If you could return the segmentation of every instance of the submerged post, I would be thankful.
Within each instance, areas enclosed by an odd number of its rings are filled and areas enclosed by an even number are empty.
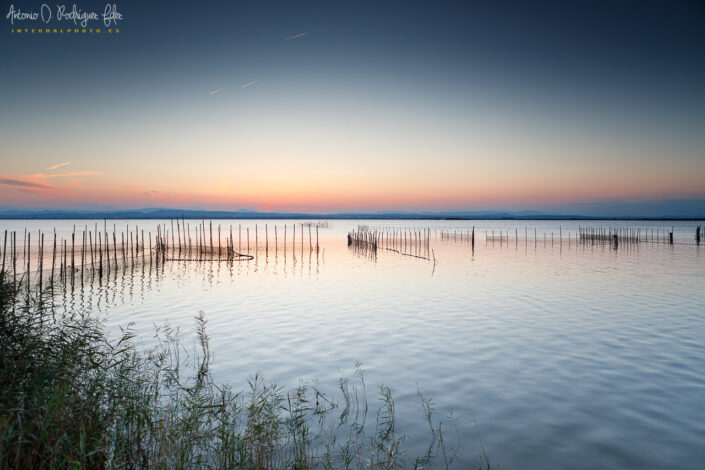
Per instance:
[[[40,294],[42,290],[43,272],[43,260],[44,254],[43,256],[44,246],[44,234],[40,234],[40,242],[39,257],[38,261],[39,265],[39,288]]]
[[[74,226],[72,236],[72,242],[71,249],[72,247],[71,254],[71,270],[72,278],[73,280],[73,275],[75,268],[75,224]]]
[[[25,245],[26,245],[24,253],[25,253],[25,257],[27,268],[26,274],[27,286],[28,293],[30,289],[30,274],[31,276],[30,268],[31,256],[30,258],[31,240],[31,233],[27,233]]]
[[[181,243],[181,228],[178,219],[177,220],[177,230],[178,242],[178,246],[179,256],[181,253],[181,248],[182,250]]]
[[[57,240],[56,229],[54,227],[53,245],[52,258],[51,279],[51,283],[53,287],[54,277],[55,266],[56,254],[56,244]]]
[[[7,230],[5,230],[4,235],[4,244],[3,251],[2,264],[2,268],[0,269],[0,273],[4,273],[5,267],[5,261],[7,245]]]

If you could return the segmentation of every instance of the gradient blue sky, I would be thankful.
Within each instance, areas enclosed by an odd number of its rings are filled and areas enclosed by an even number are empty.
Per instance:
[[[114,2],[124,16],[119,35],[12,35],[7,18],[0,45],[4,73],[0,75],[0,198],[4,207],[134,207],[155,206],[305,211],[530,209],[592,202],[705,199],[705,5],[701,2],[670,1],[436,2]],[[2,1],[4,18],[11,4],[24,10],[37,10],[42,1]],[[75,2],[81,9],[103,11],[104,2]]]

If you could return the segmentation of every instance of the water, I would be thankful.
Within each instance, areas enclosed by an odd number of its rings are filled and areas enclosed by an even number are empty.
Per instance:
[[[461,455],[455,468],[477,467],[480,444],[472,420],[476,419],[480,435],[492,464],[507,468],[700,468],[705,459],[705,246],[694,246],[695,222],[344,221],[334,220],[319,232],[320,251],[310,250],[307,228],[302,248],[298,224],[295,250],[291,247],[291,226],[297,221],[288,221],[287,252],[283,251],[283,221],[213,221],[228,226],[240,224],[250,228],[253,245],[255,222],[259,227],[259,250],[250,249],[256,259],[242,262],[168,262],[158,268],[148,261],[106,275],[103,279],[62,291],[57,299],[68,307],[85,306],[105,317],[113,330],[132,321],[144,341],[149,343],[154,325],[166,322],[194,332],[193,317],[201,310],[207,315],[217,378],[241,389],[250,375],[261,370],[267,379],[292,388],[301,380],[318,379],[323,387],[333,391],[341,374],[349,375],[357,361],[363,364],[368,385],[389,384],[395,395],[399,429],[409,434],[408,447],[419,454],[425,441],[423,417],[418,405],[417,388],[434,399],[439,416],[453,410],[460,418]],[[359,225],[431,228],[428,260],[379,249],[375,258],[347,247],[346,233]],[[676,245],[649,242],[636,245],[575,244],[577,225],[630,227],[636,229],[674,230]],[[86,221],[1,221],[0,229],[49,231],[55,226],[61,238]],[[466,238],[439,239],[435,233],[465,231],[475,226],[475,250]],[[157,221],[117,221],[118,230],[127,223],[155,232]],[[485,231],[509,232],[509,240],[485,242]],[[269,224],[269,253],[265,252],[263,234],[263,224]],[[274,247],[272,225],[278,224],[278,246]]]

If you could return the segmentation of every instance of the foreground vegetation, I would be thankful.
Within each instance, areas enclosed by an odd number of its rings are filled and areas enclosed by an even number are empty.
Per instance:
[[[404,452],[404,437],[396,431],[394,401],[389,387],[379,387],[378,398],[369,404],[363,374],[358,367],[354,380],[341,379],[335,400],[313,384],[289,391],[265,382],[258,374],[249,381],[249,388],[241,393],[214,382],[210,372],[211,357],[204,315],[196,316],[198,344],[191,352],[179,342],[179,332],[166,326],[157,331],[155,347],[148,350],[136,347],[132,330],[126,329],[120,338],[108,339],[101,324],[85,312],[57,315],[42,295],[19,294],[0,276],[0,466],[4,468],[234,468],[251,469],[370,468],[449,468],[457,457],[457,443],[449,445],[443,423],[434,420],[432,402],[419,395],[429,434],[429,444],[425,455],[411,457]],[[490,468],[483,453],[479,466]]]

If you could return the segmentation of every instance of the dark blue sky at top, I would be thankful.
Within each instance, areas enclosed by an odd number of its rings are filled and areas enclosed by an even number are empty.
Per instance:
[[[147,80],[181,72],[206,75],[224,73],[232,67],[251,66],[253,76],[275,66],[285,73],[287,66],[346,71],[364,76],[413,73],[457,82],[483,80],[505,87],[571,95],[598,93],[616,100],[638,98],[666,101],[686,107],[704,102],[705,84],[705,2],[680,1],[580,1],[350,2],[331,1],[317,2],[213,2],[155,2],[116,1],[125,18],[119,40],[107,37],[89,40],[79,37],[48,41],[42,37],[10,37],[9,30],[2,33],[3,84],[42,83],[49,77],[65,84],[104,78],[110,81],[137,74]],[[5,14],[12,2],[16,8],[37,9],[40,1],[2,1]],[[282,44],[281,38],[307,31],[306,45]],[[79,7],[101,11],[103,2],[76,2]]]

